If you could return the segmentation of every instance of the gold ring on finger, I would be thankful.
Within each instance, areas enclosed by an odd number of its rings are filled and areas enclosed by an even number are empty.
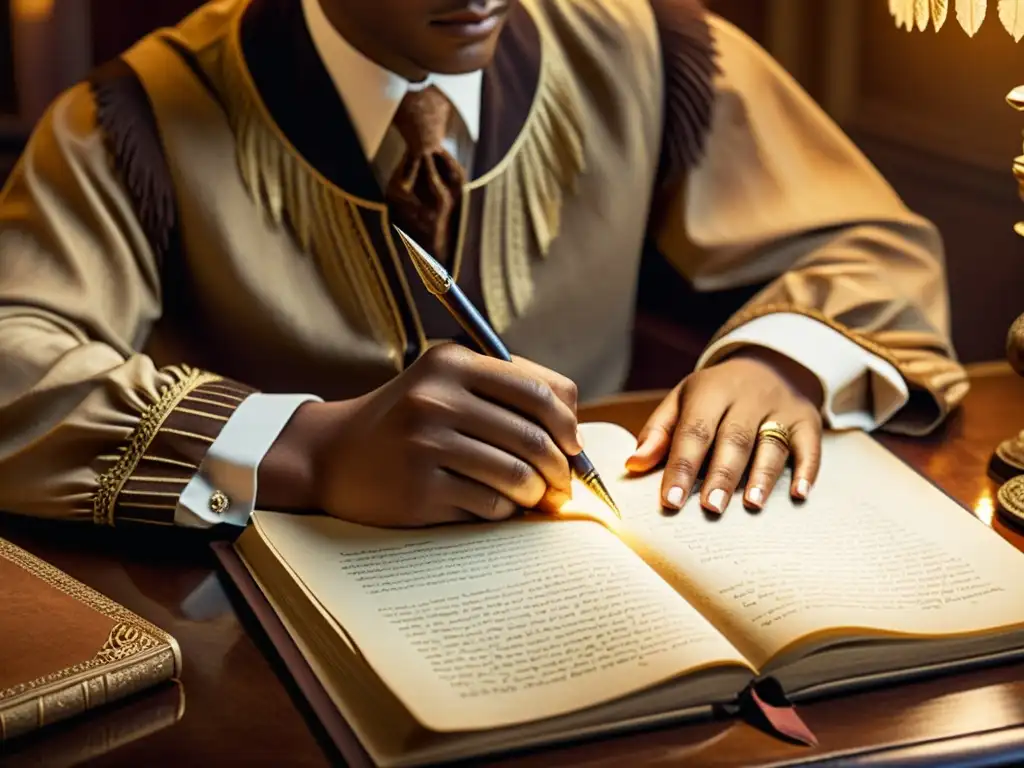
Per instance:
[[[790,448],[790,438],[788,429],[778,421],[766,421],[760,425],[758,432],[758,442],[766,441],[775,442],[782,446],[787,452]]]

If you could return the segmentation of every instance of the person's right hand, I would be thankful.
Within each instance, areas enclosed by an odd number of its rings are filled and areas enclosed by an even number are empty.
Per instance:
[[[312,460],[309,476],[314,506],[351,522],[384,527],[411,527],[470,520],[501,520],[510,516],[519,508],[557,509],[570,495],[570,470],[565,456],[581,452],[576,419],[576,387],[569,379],[521,358],[513,364],[489,358],[452,343],[430,349],[410,368],[380,388],[352,401],[303,404],[278,441],[294,458],[301,454]]]

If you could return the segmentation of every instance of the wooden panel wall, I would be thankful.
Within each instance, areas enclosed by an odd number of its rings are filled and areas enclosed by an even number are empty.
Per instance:
[[[1020,155],[1024,116],[1010,109],[1003,99],[1010,89],[1024,82],[1024,43],[1017,45],[998,22],[994,1],[985,24],[973,39],[967,37],[951,15],[939,33],[897,30],[883,0],[779,0],[772,5],[774,16],[768,26],[791,29],[785,50],[773,51],[856,141],[913,209],[935,222],[945,238],[955,344],[962,358],[969,361],[1001,358],[1007,327],[1024,308],[1024,242],[1011,228],[1024,214],[1010,170],[1014,156]],[[797,33],[785,22],[800,18]]]
[[[159,27],[174,25],[202,4],[202,0],[159,0],[148,2],[141,0],[91,0],[92,12],[92,37],[95,62],[102,62],[114,57],[127,48],[142,36]]]
[[[13,57],[11,27],[10,0],[0,0],[0,115],[14,115],[17,110],[17,102],[13,76]]]
[[[844,121],[913,207],[937,222],[945,238],[954,322],[954,340],[963,357],[971,361],[1002,356],[1006,328],[1024,308],[1024,240],[1011,231],[1013,223],[1024,218],[1024,210],[1010,169],[1013,157],[1020,154],[1024,116],[1010,109],[1003,98],[1013,87],[1024,82],[1024,44],[1017,45],[998,22],[994,2],[980,31],[972,40],[951,20],[941,31],[912,34],[894,28],[880,1],[865,7],[859,64],[853,78],[858,83]]]

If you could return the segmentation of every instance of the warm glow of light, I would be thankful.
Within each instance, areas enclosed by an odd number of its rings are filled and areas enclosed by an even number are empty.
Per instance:
[[[973,510],[974,513],[982,522],[991,527],[992,526],[995,512],[995,503],[990,490],[985,489],[976,501]]]
[[[11,14],[15,20],[33,22],[48,19],[52,14],[54,7],[55,0],[12,0],[11,7]]]
[[[612,532],[617,534],[621,532],[622,521],[618,519],[608,506],[580,481],[574,477],[571,488],[573,497],[559,510],[559,517],[566,519],[585,519],[599,522]]]

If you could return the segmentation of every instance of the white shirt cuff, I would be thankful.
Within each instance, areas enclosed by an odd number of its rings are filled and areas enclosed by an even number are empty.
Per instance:
[[[187,527],[204,528],[223,523],[239,526],[247,525],[257,499],[257,476],[259,465],[299,406],[310,401],[322,402],[320,398],[306,394],[285,395],[253,393],[236,409],[208,451],[201,465],[179,498],[175,514],[175,524]]]
[[[743,346],[752,345],[770,349],[789,358],[809,370],[819,379],[824,393],[822,415],[828,428],[873,430],[892,418],[909,400],[909,390],[902,376],[892,364],[867,351],[841,333],[814,319],[795,313],[773,313],[755,319],[741,326],[708,347],[697,363],[697,370],[707,367]]]

